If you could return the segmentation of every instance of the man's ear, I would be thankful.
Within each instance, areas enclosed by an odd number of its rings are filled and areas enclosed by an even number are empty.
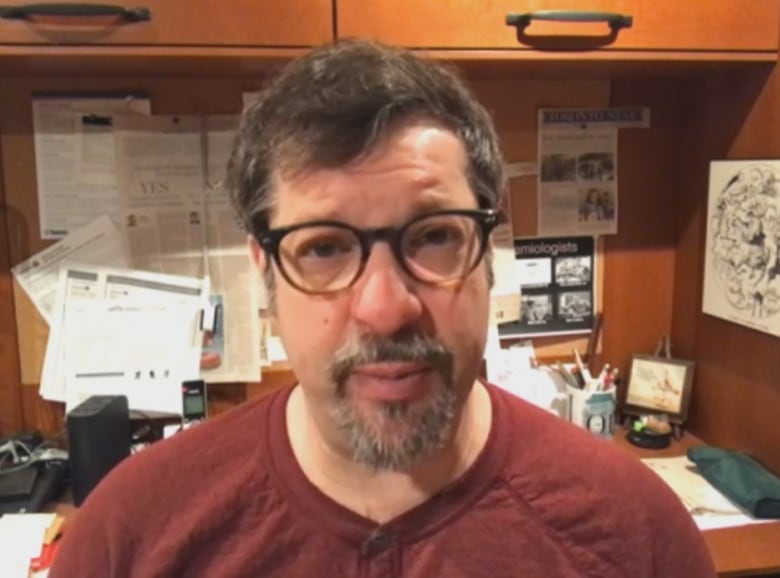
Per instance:
[[[265,272],[267,264],[266,254],[264,249],[258,243],[254,236],[248,234],[247,240],[250,251],[250,254],[253,262],[257,268],[261,273]]]

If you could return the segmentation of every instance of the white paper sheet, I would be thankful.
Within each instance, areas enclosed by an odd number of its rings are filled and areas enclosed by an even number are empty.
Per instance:
[[[3,578],[28,578],[30,564],[32,559],[40,555],[45,534],[54,519],[55,514],[32,513],[34,514],[4,514],[0,520],[0,566]]]
[[[160,307],[182,305],[202,308],[206,302],[209,289],[208,283],[201,279],[167,275],[139,271],[121,270],[67,263],[63,263],[60,270],[51,327],[41,376],[40,395],[46,399],[58,401],[67,401],[67,384],[66,379],[69,366],[66,361],[68,332],[67,322],[75,319],[74,315],[66,316],[66,308],[72,301],[111,299],[118,305],[142,303]],[[118,345],[121,336],[116,336]]]
[[[504,323],[518,320],[520,316],[520,306],[521,302],[520,289],[520,283],[515,264],[515,255],[513,229],[509,195],[503,199],[503,205],[501,209],[503,221],[494,230],[492,234],[492,262],[494,282],[490,292],[490,318],[492,323]]]
[[[28,295],[45,320],[50,324],[56,293],[60,267],[62,261],[75,261],[89,265],[108,266],[119,269],[128,267],[128,260],[122,237],[118,229],[107,215],[103,215],[44,250],[10,269],[15,278]]]
[[[150,102],[147,98],[125,97],[100,97],[94,98],[40,95],[33,98],[33,119],[37,185],[41,236],[45,239],[61,238],[104,214],[116,215],[119,209],[114,152],[110,139],[112,117],[116,114],[150,114]]]
[[[775,336],[780,337],[780,277],[777,273],[780,247],[780,160],[725,160],[711,161],[710,168],[702,307],[704,313]]]
[[[756,519],[732,502],[710,484],[698,471],[694,463],[685,456],[666,458],[648,458],[640,460],[652,469],[676,493],[690,513],[700,530],[705,530],[745,525],[770,521]]]
[[[245,234],[236,222],[227,196],[221,186],[237,123],[237,117],[125,117],[117,119],[114,132],[118,157],[123,219],[133,268],[180,275],[209,277],[214,301],[220,304],[222,316],[222,333],[209,337],[209,356],[204,358],[201,377],[210,382],[255,381],[260,379],[260,347],[259,292],[255,290],[258,276],[249,258]]]
[[[200,332],[198,328],[201,308],[198,303],[177,303],[159,304],[137,301],[137,297],[126,300],[103,299],[70,301],[65,308],[63,351],[66,389],[66,410],[70,410],[92,395],[126,395],[130,410],[182,414],[181,383],[186,380],[197,379],[200,359]]]

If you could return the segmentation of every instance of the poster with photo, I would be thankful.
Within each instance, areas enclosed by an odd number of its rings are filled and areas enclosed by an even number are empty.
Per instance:
[[[618,128],[649,126],[649,110],[645,108],[603,109],[539,109],[538,154],[539,158],[538,185],[538,234],[544,237],[574,235],[601,235],[617,233],[618,205]]]
[[[499,324],[499,336],[507,338],[562,334],[588,333],[592,328],[595,308],[594,271],[595,242],[593,237],[565,237],[567,238],[515,239],[515,260],[520,282],[521,303],[520,318],[517,322]]]
[[[703,312],[760,331],[780,337],[780,160],[725,160],[712,162],[710,168],[703,297]]]

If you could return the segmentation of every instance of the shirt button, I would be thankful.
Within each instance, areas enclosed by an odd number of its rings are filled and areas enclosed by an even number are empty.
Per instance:
[[[376,529],[369,537],[365,543],[365,551],[370,554],[375,554],[386,550],[390,545],[392,541],[392,537],[386,533]]]

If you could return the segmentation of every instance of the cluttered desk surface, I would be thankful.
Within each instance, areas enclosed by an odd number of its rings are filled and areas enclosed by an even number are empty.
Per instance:
[[[707,530],[702,533],[711,554],[719,576],[741,576],[775,574],[780,575],[780,521]],[[686,432],[679,441],[673,441],[670,447],[662,449],[646,449],[633,446],[626,441],[624,431],[619,429],[615,433],[614,439],[617,444],[641,459],[650,458],[673,457],[684,455],[688,448],[704,444],[701,440]]]

